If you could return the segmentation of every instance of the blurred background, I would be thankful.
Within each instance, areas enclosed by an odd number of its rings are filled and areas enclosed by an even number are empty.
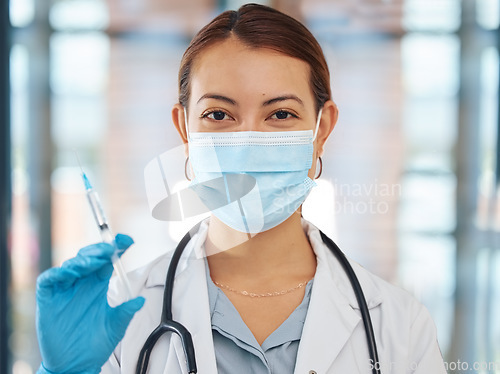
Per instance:
[[[284,0],[261,1],[296,17],[309,27],[324,49],[331,71],[333,98],[340,110],[339,121],[327,145],[322,178],[306,203],[303,214],[331,236],[348,255],[379,276],[408,290],[427,306],[436,323],[440,345],[450,373],[500,373],[500,251],[499,45],[500,0]],[[35,283],[38,273],[75,255],[80,247],[100,240],[86,200],[74,149],[103,202],[114,231],[130,234],[137,244],[124,257],[125,266],[131,270],[172,249],[192,222],[165,223],[152,219],[144,185],[144,168],[151,159],[181,144],[171,122],[170,108],[177,102],[177,72],[180,59],[194,33],[224,9],[237,9],[243,1],[198,0],[4,0],[0,6],[0,128],[1,134],[0,173],[0,373],[33,374],[40,362],[35,330]]]

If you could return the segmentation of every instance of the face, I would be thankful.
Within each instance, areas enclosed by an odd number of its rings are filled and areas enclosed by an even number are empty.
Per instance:
[[[268,49],[257,49],[246,46],[235,38],[230,38],[206,49],[197,57],[191,73],[191,92],[187,117],[190,132],[265,131],[283,131],[314,130],[317,118],[313,93],[311,89],[309,67],[306,62]],[[336,108],[333,102],[326,102],[314,150],[314,160],[323,153],[323,145],[334,126],[336,118]],[[185,142],[187,141],[184,125],[184,112],[179,103],[173,110],[174,122]],[[315,161],[308,175],[314,179]]]

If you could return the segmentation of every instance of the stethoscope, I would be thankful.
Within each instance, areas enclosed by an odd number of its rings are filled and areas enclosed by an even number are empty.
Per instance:
[[[169,332],[177,334],[180,337],[186,359],[187,368],[189,374],[193,374],[197,373],[197,369],[193,341],[190,332],[181,324],[172,319],[172,298],[175,275],[180,258],[186,246],[194,233],[198,232],[201,222],[187,232],[177,246],[172,257],[167,273],[166,277],[163,300],[163,306],[160,325],[149,335],[141,351],[136,369],[136,374],[146,374],[151,353],[156,343],[161,336]],[[370,360],[372,370],[372,374],[380,374],[378,354],[371,320],[365,297],[357,277],[354,272],[349,262],[343,253],[335,243],[328,237],[324,233],[320,231],[321,238],[340,263],[346,273],[353,288],[361,314],[365,329]]]

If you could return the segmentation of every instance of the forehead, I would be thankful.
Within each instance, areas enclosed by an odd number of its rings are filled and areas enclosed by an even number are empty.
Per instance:
[[[310,81],[310,67],[306,62],[301,60],[270,49],[249,47],[232,36],[207,48],[200,53],[195,60],[190,79],[192,98],[197,101],[196,95],[214,91],[234,96],[253,95],[267,96],[286,93],[300,95],[307,104],[313,105],[314,101]]]

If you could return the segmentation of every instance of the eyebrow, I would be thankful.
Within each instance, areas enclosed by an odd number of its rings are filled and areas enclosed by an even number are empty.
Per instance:
[[[289,100],[293,100],[297,102],[304,107],[303,101],[296,95],[291,94],[289,95],[285,95],[270,99],[264,102],[262,106],[268,106],[280,102]],[[213,99],[223,101],[232,105],[238,106],[236,101],[228,97],[219,94],[207,93],[200,97],[197,103],[201,102],[202,100],[209,99]]]
[[[276,103],[289,100],[293,100],[297,102],[302,106],[304,106],[304,104],[302,100],[298,97],[295,95],[291,94],[289,95],[285,95],[281,96],[268,100],[263,103],[263,106],[268,106],[273,104]]]
[[[201,97],[198,101],[197,103],[198,103],[205,99],[213,99],[223,101],[228,103],[232,105],[238,105],[235,100],[232,99],[228,97],[222,95],[216,94],[207,93],[202,96]]]

